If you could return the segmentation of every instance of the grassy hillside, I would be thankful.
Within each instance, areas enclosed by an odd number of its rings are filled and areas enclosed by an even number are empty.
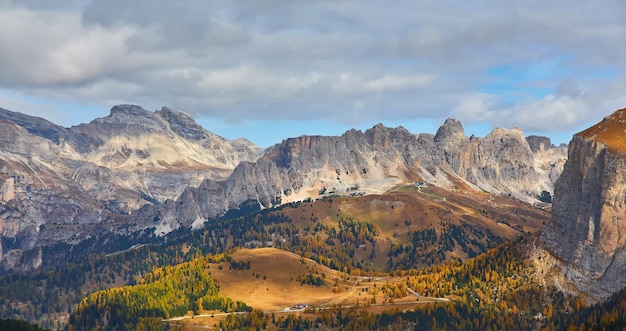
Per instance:
[[[302,237],[334,243],[328,239],[330,229],[339,229],[341,220],[349,220],[372,225],[377,230],[373,241],[360,240],[354,250],[344,249],[346,265],[348,260],[357,261],[351,265],[362,270],[388,272],[393,270],[425,267],[473,257],[506,240],[512,240],[522,235],[538,231],[549,218],[549,212],[527,205],[517,200],[475,191],[450,191],[435,187],[417,187],[409,184],[383,195],[371,195],[359,197],[328,198],[316,201],[288,205],[273,213],[291,219],[293,228],[298,231],[302,244]],[[287,245],[278,243],[279,247],[296,251]]]
[[[383,292],[385,285],[389,283],[394,284],[402,282],[405,277],[392,275],[376,276],[355,276],[332,269],[293,253],[273,248],[239,249],[231,255],[233,262],[238,261],[249,262],[249,269],[235,269],[231,268],[232,263],[222,263],[217,268],[211,267],[211,275],[220,285],[221,293],[235,300],[245,302],[252,307],[264,311],[280,311],[287,307],[302,303],[316,307],[329,307],[335,305],[349,305],[371,303],[383,303],[388,301]],[[398,301],[416,302],[419,297],[410,295],[408,291],[404,291],[407,299]],[[423,296],[421,300],[429,300]]]

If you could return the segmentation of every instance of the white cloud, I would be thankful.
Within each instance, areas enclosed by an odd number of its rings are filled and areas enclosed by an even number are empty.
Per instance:
[[[0,44],[7,45],[0,54],[0,65],[4,68],[0,74],[0,81],[6,88],[14,85],[37,86],[60,86],[85,83],[90,80],[103,78],[117,71],[133,69],[138,63],[133,64],[133,59],[129,55],[124,41],[132,34],[132,29],[125,27],[113,30],[106,30],[95,27],[87,29],[82,26],[80,16],[73,13],[52,11],[34,12],[19,8],[3,8],[0,12],[0,19],[7,28],[0,29]]]
[[[389,90],[398,90],[413,89],[424,88],[433,81],[434,77],[428,75],[408,77],[396,76],[385,75],[383,77],[371,80],[365,83],[365,88],[371,90],[379,92]]]
[[[479,122],[488,121],[494,118],[498,113],[494,108],[498,100],[497,96],[481,93],[472,94],[464,98],[458,105],[454,107],[452,115],[457,118],[465,122]]]
[[[540,99],[519,103],[510,108],[506,109],[501,112],[502,117],[498,120],[509,125],[506,126],[518,125],[528,130],[543,132],[562,131],[580,125],[589,120],[589,115],[595,113],[583,99],[566,96],[547,95]]]
[[[592,123],[600,120],[603,116],[626,106],[626,96],[620,93],[626,86],[626,79],[620,78],[593,86],[584,87],[571,81],[567,81],[557,87],[554,93],[538,98],[529,98],[507,106],[502,104],[498,96],[486,94],[475,94],[465,97],[455,108],[453,114],[466,123],[489,122],[494,126],[509,127],[519,126],[529,131],[548,133],[552,132],[577,131]]]
[[[623,77],[626,72],[622,54],[626,53],[626,26],[622,23],[626,5],[622,0],[594,1],[511,1],[480,0],[467,3],[428,0],[387,2],[369,1],[293,1],[277,0],[255,1],[159,1],[87,0],[43,1],[1,1],[0,60],[0,88],[17,93],[67,103],[101,105],[104,110],[119,102],[139,104],[149,109],[169,105],[199,116],[213,116],[231,122],[243,119],[307,119],[313,116],[343,123],[394,121],[456,117],[465,121],[484,121],[500,126],[520,126],[529,130],[569,130],[594,118],[598,111],[607,112],[623,107]],[[492,71],[508,67],[541,69],[536,72],[526,71],[524,80],[514,77],[519,71],[495,76]],[[485,92],[484,86],[495,85],[500,78],[506,86]],[[553,67],[541,67],[535,63],[554,63]]]

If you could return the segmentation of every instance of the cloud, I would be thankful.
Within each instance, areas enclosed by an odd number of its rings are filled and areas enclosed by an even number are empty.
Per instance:
[[[498,116],[498,112],[493,108],[498,101],[498,97],[494,95],[478,93],[476,94],[472,94],[466,97],[455,107],[452,114],[456,117],[467,122],[480,122],[489,121]]]
[[[142,67],[144,62],[132,56],[125,44],[125,40],[132,34],[132,29],[125,27],[109,30],[98,28],[85,29],[82,25],[78,15],[67,12],[50,11],[36,12],[11,7],[0,10],[0,19],[7,26],[0,31],[0,43],[10,47],[5,47],[0,55],[0,65],[4,68],[0,74],[0,83],[7,88],[19,86],[28,88],[46,86],[61,88],[69,88],[95,80],[102,79],[121,71],[133,70]]]
[[[370,122],[430,119],[454,116],[463,120],[487,122],[506,127],[517,125],[534,130],[568,130],[593,118],[596,111],[610,112],[623,100],[620,92],[626,67],[621,55],[626,52],[626,30],[621,13],[626,12],[626,3],[620,0],[594,1],[514,1],[505,3],[493,0],[467,2],[398,0],[392,4],[375,1],[289,1],[285,0],[185,1],[164,0],[155,5],[153,1],[91,0],[58,0],[0,1],[0,17],[4,27],[0,32],[0,44],[7,45],[0,54],[0,88],[32,97],[79,104],[101,105],[104,110],[116,103],[137,103],[149,109],[169,105],[197,116],[212,117],[228,122],[279,119],[305,121],[313,116],[337,123],[352,124]],[[496,74],[496,68],[518,68]]]
[[[511,105],[503,105],[498,96],[489,94],[473,94],[466,97],[454,108],[453,115],[467,123],[488,122],[494,126],[509,127],[519,126],[529,131],[546,133],[578,130],[593,121],[598,121],[601,117],[626,105],[626,96],[620,94],[626,87],[626,79],[620,78],[607,83],[586,87],[571,81],[565,81],[555,89],[555,93],[546,95],[540,98],[532,98],[517,102]]]

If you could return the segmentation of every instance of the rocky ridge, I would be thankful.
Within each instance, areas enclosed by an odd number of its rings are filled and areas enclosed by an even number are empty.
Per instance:
[[[607,117],[597,124],[575,135],[570,143],[568,160],[560,177],[556,183],[551,222],[543,228],[541,236],[542,247],[554,258],[544,269],[553,271],[547,274],[558,276],[551,280],[568,291],[584,294],[589,301],[600,301],[626,286],[626,143],[626,109],[622,109]]]
[[[329,137],[315,136],[304,136],[286,139],[271,148],[256,162],[244,162],[237,166],[230,177],[223,183],[205,182],[200,188],[191,188],[184,192],[176,202],[157,206],[147,206],[134,215],[138,217],[136,224],[141,224],[140,219],[159,219],[155,225],[159,234],[180,226],[198,226],[202,221],[222,214],[229,209],[236,208],[245,201],[254,200],[264,208],[283,203],[327,196],[381,193],[402,183],[423,181],[453,190],[463,187],[512,196],[530,203],[537,202],[536,197],[544,190],[552,192],[553,185],[565,161],[565,146],[545,148],[533,153],[521,130],[496,129],[484,138],[467,137],[460,122],[449,118],[435,134],[413,134],[401,127],[389,128],[379,124],[365,131],[351,130],[340,136]]]
[[[0,136],[0,180],[15,180],[15,198],[0,204],[0,253],[5,261],[10,255],[15,266],[21,252],[60,242],[74,244],[99,234],[128,235],[140,232],[164,235],[177,228],[199,228],[208,220],[251,200],[263,207],[323,196],[380,193],[402,183],[423,181],[453,190],[464,188],[509,195],[533,204],[541,190],[551,191],[565,160],[565,147],[546,146],[534,152],[521,130],[494,129],[487,137],[467,137],[460,122],[449,118],[435,134],[414,134],[401,127],[389,128],[379,124],[365,131],[351,130],[340,136],[304,136],[286,139],[269,149],[261,156],[260,149],[245,140],[228,141],[205,130],[187,114],[168,108],[151,112],[137,106],[121,105],[113,107],[109,116],[70,128],[62,128],[44,120],[0,109],[0,129],[8,132]]]

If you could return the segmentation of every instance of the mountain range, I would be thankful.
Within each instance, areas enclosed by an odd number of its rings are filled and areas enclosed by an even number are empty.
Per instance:
[[[340,136],[304,136],[287,139],[265,150],[244,139],[230,141],[205,130],[187,114],[171,108],[149,111],[135,105],[119,105],[112,108],[109,116],[66,129],[43,119],[0,109],[0,179],[5,190],[0,208],[0,255],[5,269],[26,269],[42,265],[42,254],[23,254],[57,243],[76,244],[103,233],[122,235],[145,232],[160,237],[178,228],[200,228],[204,222],[251,201],[265,208],[291,202],[330,196],[382,193],[402,183],[425,182],[451,190],[462,187],[509,196],[534,204],[542,191],[551,192],[566,160],[566,146],[553,146],[548,138],[533,136],[527,138],[519,128],[509,129],[497,128],[485,137],[466,136],[461,123],[449,118],[435,134],[414,134],[401,127],[391,128],[379,124],[365,131],[351,130]]]

